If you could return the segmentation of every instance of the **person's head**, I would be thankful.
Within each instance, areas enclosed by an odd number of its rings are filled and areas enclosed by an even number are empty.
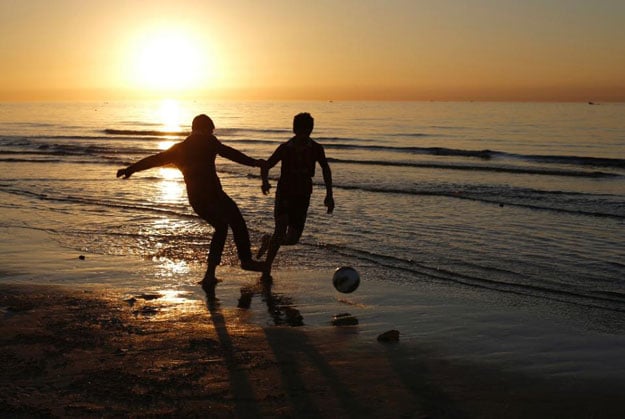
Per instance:
[[[212,134],[215,127],[213,122],[211,118],[204,114],[200,114],[195,117],[192,122],[192,132],[197,133],[207,133]]]
[[[309,136],[312,132],[314,127],[314,120],[312,116],[308,113],[299,113],[294,117],[293,122],[293,132],[297,135]]]

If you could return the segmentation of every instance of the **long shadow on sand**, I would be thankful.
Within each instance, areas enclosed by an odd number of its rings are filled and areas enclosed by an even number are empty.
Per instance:
[[[349,390],[349,385],[343,383],[335,370],[309,340],[305,334],[285,334],[274,328],[266,328],[265,333],[269,344],[277,360],[282,367],[281,372],[283,383],[293,408],[295,417],[327,417],[327,406],[320,406],[320,402],[329,399],[336,399],[342,411],[341,417],[363,418],[369,416],[364,406],[360,404],[353,392]],[[320,393],[331,394],[329,398],[320,397]],[[305,374],[306,371],[314,371],[313,374]],[[307,363],[307,367],[301,366]]]
[[[366,416],[366,412],[346,385],[340,379],[337,373],[320,352],[316,348],[305,333],[283,333],[283,328],[265,328],[264,331],[269,345],[278,363],[282,366],[280,371],[284,390],[288,395],[293,408],[295,417],[324,417],[319,405],[320,396],[315,400],[314,394],[321,392],[332,394],[348,417],[360,418]],[[251,299],[254,295],[259,295],[264,303],[276,326],[303,326],[303,318],[293,303],[292,297],[272,292],[272,280],[259,281],[254,287],[245,288],[241,290],[240,308],[250,307]],[[314,370],[314,374],[306,373]]]
[[[246,371],[237,366],[233,342],[228,331],[225,319],[221,311],[218,301],[210,297],[207,301],[207,307],[211,315],[212,322],[223,350],[223,354],[228,370],[232,393],[235,395],[235,416],[241,418],[257,418],[262,416],[256,402],[253,389]]]
[[[426,417],[449,418],[464,418],[468,415],[447,395],[446,391],[432,382],[432,372],[425,361],[428,357],[413,353],[405,353],[402,348],[393,346],[381,347],[376,342],[364,355],[352,352],[348,339],[339,338],[335,340],[324,332],[321,337],[322,344],[308,332],[300,332],[296,326],[303,326],[303,319],[290,297],[272,292],[272,282],[258,281],[255,285],[242,287],[237,307],[247,311],[256,297],[266,305],[273,326],[263,327],[267,345],[265,350],[271,351],[278,367],[275,386],[289,407],[289,417],[308,417],[312,418],[337,417],[359,418],[368,417],[411,417],[416,414]],[[228,331],[226,320],[217,302],[209,300],[208,305],[213,324],[223,349],[236,408],[236,417],[262,417],[263,400],[258,400],[254,390],[255,371],[242,368],[237,362],[236,355],[238,351]],[[334,329],[340,335],[348,330]],[[394,401],[387,401],[385,395],[394,397]]]
[[[292,327],[303,325],[303,318],[293,304],[292,299],[285,295],[273,293],[271,281],[259,281],[255,285],[242,288],[238,305],[238,309],[249,309],[254,297],[259,297],[266,306],[275,327],[264,327],[266,340],[280,368],[283,392],[287,395],[294,417],[329,417],[328,412],[340,412],[341,417],[360,418],[368,416],[366,409],[358,400],[356,396],[340,378],[337,372],[304,333],[293,333]],[[235,395],[237,417],[261,417],[259,406],[255,402],[254,390],[248,373],[237,366],[235,355],[236,349],[228,332],[226,321],[217,302],[209,299],[207,305],[217,334],[224,349],[233,394]],[[336,405],[330,408],[323,403],[328,401],[328,394]]]

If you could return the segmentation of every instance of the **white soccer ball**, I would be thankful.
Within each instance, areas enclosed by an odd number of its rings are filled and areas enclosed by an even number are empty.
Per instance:
[[[354,268],[350,267],[340,267],[334,272],[333,277],[333,284],[336,290],[342,293],[351,293],[357,289],[360,283],[360,277],[358,272]]]

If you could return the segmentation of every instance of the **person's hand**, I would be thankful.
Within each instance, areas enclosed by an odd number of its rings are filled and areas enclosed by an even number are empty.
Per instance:
[[[127,179],[132,175],[132,171],[130,171],[128,167],[123,169],[119,169],[117,172],[117,177],[124,177],[122,178]]]
[[[265,169],[267,164],[267,161],[263,159],[257,159],[256,162],[256,167],[260,167],[261,169]]]
[[[268,194],[270,189],[271,189],[271,185],[270,184],[267,180],[263,180],[261,188],[264,195],[266,195]]]
[[[335,207],[333,196],[329,195],[326,195],[324,202],[324,204],[327,208],[327,212],[328,214],[332,214]]]

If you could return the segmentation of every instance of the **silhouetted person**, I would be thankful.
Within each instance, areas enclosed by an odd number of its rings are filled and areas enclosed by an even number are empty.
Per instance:
[[[256,257],[261,257],[267,250],[266,268],[263,275],[264,279],[270,279],[272,264],[281,245],[293,245],[298,243],[304,229],[313,186],[312,179],[315,174],[315,167],[317,162],[321,166],[326,192],[324,203],[329,214],[333,213],[334,205],[331,171],[322,146],[310,138],[314,125],[314,120],[309,113],[300,113],[294,117],[293,124],[294,137],[279,146],[267,161],[265,165],[261,165],[262,190],[265,195],[269,192],[268,171],[281,161],[281,171],[276,191],[274,211],[275,227],[273,235],[264,235]]]
[[[183,141],[174,145],[167,150],[145,158],[117,172],[117,177],[129,178],[133,173],[165,165],[175,165],[183,174],[190,204],[197,214],[215,228],[210,246],[207,271],[201,283],[209,298],[213,298],[216,282],[215,271],[220,262],[228,231],[228,226],[232,228],[234,238],[242,269],[260,272],[264,270],[265,264],[252,260],[249,235],[245,222],[237,205],[223,190],[216,172],[215,161],[217,155],[247,166],[260,167],[264,165],[264,160],[257,160],[221,143],[213,134],[215,128],[212,120],[206,115],[202,114],[195,117],[192,123],[192,133]]]

